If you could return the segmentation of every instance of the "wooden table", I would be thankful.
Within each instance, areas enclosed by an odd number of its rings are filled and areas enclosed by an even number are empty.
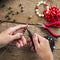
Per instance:
[[[15,26],[21,24],[26,24],[28,22],[31,26],[29,29],[34,33],[35,32],[41,35],[41,36],[50,35],[48,32],[43,30],[43,32],[40,28],[39,30],[37,27],[36,28],[34,24],[41,23],[45,23],[43,22],[47,23],[44,18],[39,18],[35,13],[35,7],[37,2],[42,1],[40,0],[3,0],[5,1],[1,1],[0,4],[0,19],[4,22],[0,24],[0,32],[1,32],[6,29],[10,27]],[[13,46],[7,46],[4,48],[0,49],[0,60],[40,60],[37,55],[36,53],[31,52],[29,47],[26,46],[20,49],[17,48]],[[60,60],[60,42],[58,38],[57,40],[59,41],[56,41],[56,47],[53,53],[54,57],[54,60]],[[49,5],[50,6],[54,6],[54,5],[58,6],[59,9],[60,7],[60,0],[56,1],[58,0],[46,0]],[[14,13],[10,14],[9,13],[9,18],[11,19],[6,18],[6,17],[8,13],[9,11],[10,13],[9,7],[13,8],[10,10]],[[60,33],[60,29],[52,28],[53,31],[59,34]],[[24,8],[24,12],[21,12],[21,7],[19,7],[19,4],[22,4],[22,7],[24,7],[23,10]],[[40,8],[40,12],[42,12],[43,11],[43,7],[41,6]],[[31,16],[33,17],[29,20],[28,17]],[[25,36],[27,36],[27,33],[25,33]],[[20,32],[22,31],[17,31]],[[15,23],[14,21],[15,19]],[[17,13],[18,12],[20,13]]]

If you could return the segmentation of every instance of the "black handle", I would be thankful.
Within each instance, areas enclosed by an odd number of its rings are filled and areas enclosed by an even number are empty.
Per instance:
[[[32,42],[32,44],[34,48],[35,50],[35,48],[32,36],[33,36],[30,30],[27,29],[28,35],[30,38]]]

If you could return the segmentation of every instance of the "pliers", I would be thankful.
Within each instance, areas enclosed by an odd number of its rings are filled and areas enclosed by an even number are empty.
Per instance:
[[[35,50],[34,42],[33,41],[33,37],[32,39],[33,35],[31,31],[27,29],[28,35],[30,38],[32,42],[33,47]]]
[[[55,42],[53,37],[51,36],[44,36],[44,38],[46,38],[47,41],[48,39],[50,46],[52,53],[55,47]],[[32,36],[33,36],[33,35],[31,31],[27,29],[28,35],[30,38],[31,39],[34,50],[35,50],[35,48]]]
[[[58,22],[51,23],[49,24],[45,24],[45,23],[43,24],[47,27],[53,27],[60,28],[60,21],[56,21]]]
[[[47,27],[43,24],[37,24],[36,26],[40,28],[42,28],[48,31],[53,37],[58,38],[60,37],[60,35],[59,35],[54,32],[48,27]]]

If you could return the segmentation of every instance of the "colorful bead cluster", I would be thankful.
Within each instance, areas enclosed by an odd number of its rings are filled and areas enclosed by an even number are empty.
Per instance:
[[[40,17],[45,17],[46,20],[49,21],[49,24],[45,24],[46,27],[52,27],[50,26],[59,28],[60,26],[60,9],[55,6],[49,7],[47,3],[45,1],[41,1],[40,3],[39,1],[35,8],[35,10],[36,14]],[[40,14],[39,11],[39,7],[40,5],[44,5],[46,8],[43,12],[43,14]]]
[[[47,20],[51,23],[58,21],[60,21],[60,10],[55,6],[51,6],[53,7],[50,7],[48,11],[46,10],[44,10],[44,15],[46,19]],[[47,12],[48,12],[48,13],[47,14]]]
[[[48,3],[47,5],[45,1],[40,1],[42,2],[38,2],[35,8],[35,10],[36,14],[40,17],[44,17],[44,16],[43,12],[41,15],[39,12],[39,7],[40,5],[44,5],[48,11],[49,9]]]
[[[51,6],[53,7],[50,7],[48,11],[46,10],[44,10],[44,15],[46,20],[49,21],[50,24],[46,25],[45,23],[46,26],[50,25],[48,26],[53,26],[59,28],[60,26],[60,9],[59,9],[55,6]],[[48,13],[47,14],[47,12],[48,12]]]

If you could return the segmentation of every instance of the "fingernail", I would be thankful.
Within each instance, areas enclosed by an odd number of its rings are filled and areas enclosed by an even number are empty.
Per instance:
[[[34,33],[33,36],[34,39],[36,37],[36,33]]]

